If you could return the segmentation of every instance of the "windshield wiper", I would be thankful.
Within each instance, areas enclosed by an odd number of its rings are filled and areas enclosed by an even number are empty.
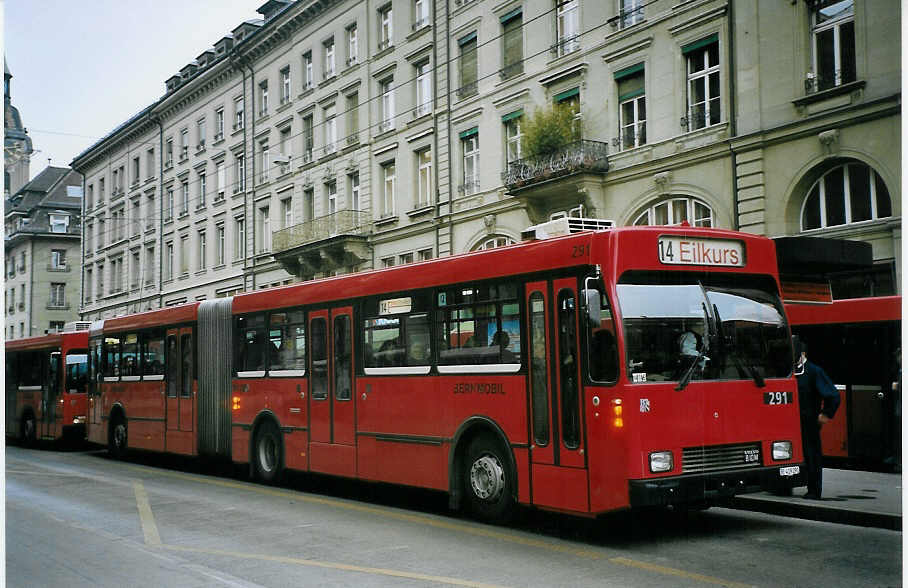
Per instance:
[[[718,339],[721,344],[721,348],[732,360],[739,371],[753,379],[757,387],[765,387],[765,380],[756,368],[752,366],[745,366],[737,356],[734,348],[725,337],[718,307],[713,304],[714,315],[716,319],[717,331]]]

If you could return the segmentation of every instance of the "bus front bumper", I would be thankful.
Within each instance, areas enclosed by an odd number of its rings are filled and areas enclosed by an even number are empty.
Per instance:
[[[765,467],[742,470],[703,473],[643,480],[630,480],[629,485],[630,507],[660,506],[705,503],[742,494],[764,491],[784,491],[796,487],[806,485],[806,470],[803,464],[787,464],[780,466]]]

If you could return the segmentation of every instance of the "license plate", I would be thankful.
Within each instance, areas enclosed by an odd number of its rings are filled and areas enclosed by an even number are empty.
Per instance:
[[[781,467],[779,470],[779,475],[783,477],[788,477],[798,475],[800,472],[800,466],[792,466],[790,467]]]
[[[792,404],[794,393],[786,391],[782,392],[763,392],[763,403],[767,405],[775,405]]]

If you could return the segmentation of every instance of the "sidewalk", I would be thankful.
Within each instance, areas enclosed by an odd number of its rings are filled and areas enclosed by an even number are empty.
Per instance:
[[[747,494],[733,498],[728,505],[732,508],[821,521],[902,531],[902,483],[900,474],[881,473],[824,468],[823,475],[823,500],[813,500],[802,498],[806,488],[795,488],[793,496],[778,496],[768,493]]]

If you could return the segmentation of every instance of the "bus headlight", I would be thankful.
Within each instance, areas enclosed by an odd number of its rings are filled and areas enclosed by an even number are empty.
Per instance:
[[[84,424],[85,422],[85,416],[75,416],[73,419],[72,423],[75,424]]]
[[[654,452],[649,454],[650,470],[653,473],[665,472],[673,470],[673,457],[671,451],[660,451],[658,452]]]
[[[777,461],[788,460],[792,459],[792,445],[790,441],[777,441],[772,443],[772,459]]]

